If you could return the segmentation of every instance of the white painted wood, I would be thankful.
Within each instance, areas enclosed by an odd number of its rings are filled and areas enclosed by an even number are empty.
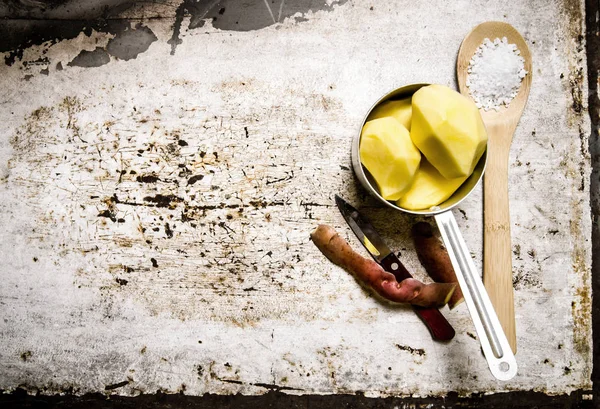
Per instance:
[[[81,50],[104,46],[110,35],[98,34],[62,41],[48,48],[49,76],[38,74],[40,67],[0,66],[1,215],[0,324],[0,389],[23,386],[49,393],[73,387],[75,392],[104,391],[104,386],[130,380],[113,393],[168,392],[259,394],[278,386],[290,393],[365,393],[370,396],[536,390],[559,394],[590,387],[591,359],[590,285],[589,122],[586,112],[573,112],[572,94],[586,97],[585,84],[569,81],[580,69],[585,76],[585,54],[574,46],[581,28],[557,1],[535,9],[529,2],[501,1],[493,4],[457,2],[424,8],[410,1],[379,5],[353,1],[328,12],[309,13],[301,24],[288,21],[258,31],[232,32],[212,29],[210,23],[196,30],[184,30],[174,56],[170,56],[171,20],[145,21],[159,39],[135,59],[88,68],[66,66]],[[519,375],[507,383],[497,383],[487,369],[464,304],[445,314],[458,332],[450,344],[436,344],[409,308],[384,305],[364,291],[347,273],[329,263],[309,241],[309,232],[319,223],[330,223],[359,248],[333,204],[335,192],[362,207],[417,277],[425,278],[408,237],[413,218],[381,208],[357,186],[350,167],[350,142],[370,104],[391,88],[415,81],[454,85],[455,57],[462,38],[478,22],[494,19],[510,21],[524,36],[532,53],[535,70],[529,101],[512,143],[509,171]],[[481,191],[477,189],[456,215],[479,269],[482,249]],[[36,59],[45,47],[31,47],[23,59]],[[65,70],[54,69],[60,60]]]

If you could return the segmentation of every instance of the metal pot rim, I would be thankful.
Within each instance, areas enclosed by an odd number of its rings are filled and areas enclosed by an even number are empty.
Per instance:
[[[484,173],[487,162],[487,152],[489,148],[489,141],[484,152],[473,172],[449,199],[437,206],[423,210],[411,210],[403,208],[390,201],[384,199],[379,193],[374,182],[368,172],[361,163],[359,151],[361,134],[363,127],[371,113],[378,105],[388,100],[395,99],[399,99],[411,96],[419,89],[424,86],[431,85],[427,83],[417,83],[415,84],[409,84],[392,90],[381,97],[374,103],[361,121],[359,129],[352,142],[352,161],[353,169],[362,186],[373,196],[388,207],[407,213],[416,215],[429,216],[434,215],[448,211],[461,203],[471,193],[481,180]]]

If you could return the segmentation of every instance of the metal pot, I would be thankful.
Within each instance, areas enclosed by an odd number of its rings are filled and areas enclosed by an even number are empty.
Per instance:
[[[359,149],[362,129],[372,110],[381,103],[388,100],[408,98],[422,87],[430,84],[412,84],[394,90],[381,98],[374,104],[366,115],[357,134],[352,142],[352,162],[353,168],[360,182],[367,191],[385,205],[393,209],[415,215],[430,216],[434,217],[446,247],[479,339],[491,372],[498,380],[509,380],[517,374],[517,363],[479,274],[476,269],[467,246],[455,220],[452,209],[467,198],[481,179],[485,169],[487,158],[487,150],[482,156],[471,175],[449,199],[439,205],[427,210],[409,210],[398,206],[394,203],[386,200],[381,196],[374,181],[371,176],[361,163]]]

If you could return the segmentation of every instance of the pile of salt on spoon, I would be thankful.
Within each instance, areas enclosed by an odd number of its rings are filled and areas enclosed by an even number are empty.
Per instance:
[[[492,109],[499,110],[504,106],[508,106],[513,99],[518,93],[522,79],[526,76],[527,72],[524,68],[524,60],[515,44],[508,43],[507,37],[497,38],[493,40],[486,38],[476,51],[470,61],[467,71],[468,75],[466,83],[472,97],[478,108],[488,111]]]

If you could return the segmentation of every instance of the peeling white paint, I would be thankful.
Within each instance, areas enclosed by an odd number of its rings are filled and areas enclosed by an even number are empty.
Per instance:
[[[533,9],[530,3],[502,1],[493,4],[460,2],[424,8],[407,1],[384,5],[353,2],[326,12],[307,13],[309,21],[294,25],[291,19],[259,31],[232,32],[206,27],[185,32],[174,56],[169,56],[170,21],[145,21],[159,39],[146,52],[129,61],[113,61],[99,68],[68,67],[24,81],[19,65],[0,67],[4,89],[0,113],[3,128],[0,141],[7,169],[0,181],[0,257],[6,262],[1,270],[0,303],[4,317],[0,324],[1,390],[22,385],[50,393],[73,387],[76,393],[103,391],[106,385],[129,381],[114,394],[183,390],[188,394],[259,394],[275,387],[292,394],[364,392],[366,396],[463,394],[515,390],[538,390],[557,394],[590,387],[591,351],[578,344],[571,302],[590,300],[589,156],[581,150],[580,125],[586,141],[590,123],[584,115],[572,119],[570,90],[558,78],[570,70],[571,57],[554,51],[566,43],[559,3]],[[370,104],[390,89],[411,82],[432,82],[453,85],[456,53],[463,36],[480,21],[507,20],[524,34],[533,55],[534,71],[531,97],[514,139],[510,170],[510,193],[515,274],[520,278],[516,293],[519,376],[507,383],[497,383],[488,371],[465,306],[443,311],[458,332],[450,344],[435,343],[409,307],[384,305],[360,288],[351,276],[327,262],[307,238],[317,223],[330,223],[359,249],[332,202],[335,192],[366,207],[365,211],[416,275],[425,280],[408,238],[412,218],[380,208],[357,187],[350,169],[350,141]],[[481,264],[481,190],[477,190],[456,215],[479,268]],[[109,40],[105,34],[56,43],[47,55],[65,62],[82,50]],[[32,47],[25,58],[34,59],[45,47]]]

